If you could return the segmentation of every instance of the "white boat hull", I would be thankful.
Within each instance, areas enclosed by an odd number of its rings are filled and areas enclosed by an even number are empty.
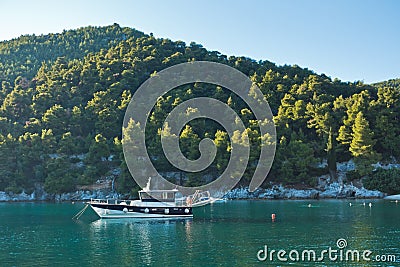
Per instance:
[[[92,208],[95,212],[100,218],[108,219],[115,218],[189,218],[193,217],[193,214],[186,214],[188,215],[180,214],[156,214],[137,212],[128,212],[130,211],[125,212],[123,211],[106,209],[94,207],[92,205]]]
[[[92,200],[88,203],[95,212],[100,218],[187,218],[193,217],[192,207],[184,206],[178,206],[173,203],[157,202],[142,202],[137,200],[129,201],[105,200]]]

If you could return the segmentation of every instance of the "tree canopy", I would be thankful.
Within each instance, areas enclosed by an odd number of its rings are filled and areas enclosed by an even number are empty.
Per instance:
[[[105,27],[88,27],[40,36],[28,35],[0,43],[0,79],[1,83],[0,100],[0,191],[30,191],[43,184],[48,192],[57,193],[74,190],[76,186],[94,183],[97,179],[116,173],[116,188],[121,192],[129,192],[135,186],[127,169],[122,153],[122,122],[127,105],[138,87],[148,78],[161,70],[178,63],[203,60],[223,63],[242,71],[259,87],[271,106],[277,129],[277,150],[274,163],[268,179],[279,183],[313,185],[317,174],[325,173],[335,177],[336,162],[355,158],[361,175],[369,175],[368,164],[376,160],[394,161],[400,157],[398,147],[400,143],[400,81],[394,80],[370,85],[359,82],[342,82],[295,65],[278,66],[268,61],[257,61],[244,57],[226,56],[216,51],[209,51],[198,44],[159,38],[116,24]],[[257,124],[249,108],[239,97],[227,89],[212,84],[194,83],[178,87],[159,98],[150,115],[146,130],[148,150],[154,165],[164,173],[177,171],[163,155],[160,143],[162,125],[169,112],[180,103],[190,98],[203,96],[212,97],[225,103],[235,110],[244,123],[250,139],[252,150],[249,163],[243,181],[248,181],[256,164],[261,143]],[[218,156],[208,169],[197,175],[188,175],[188,179],[180,179],[183,184],[200,184],[217,177],[222,173],[229,160],[231,139],[220,125],[208,119],[196,119],[184,127],[179,137],[182,153],[190,159],[195,159],[199,156],[198,145],[201,139],[208,137],[215,141]],[[328,160],[328,167],[317,170],[317,162]]]

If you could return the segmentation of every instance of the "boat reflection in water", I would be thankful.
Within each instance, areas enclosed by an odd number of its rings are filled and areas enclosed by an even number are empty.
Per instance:
[[[95,220],[89,224],[91,234],[88,237],[93,248],[89,249],[89,253],[103,251],[105,250],[112,254],[119,256],[121,262],[128,266],[151,266],[160,261],[161,254],[165,251],[175,250],[176,244],[170,240],[183,240],[184,244],[180,244],[183,248],[188,246],[187,242],[191,239],[193,219],[191,218],[156,219],[152,218],[147,219],[145,218],[136,219],[128,218],[119,218],[121,219],[103,220]],[[106,240],[120,240],[117,246],[111,246]],[[101,263],[94,262],[98,255],[91,255],[94,260],[93,267]],[[136,264],[140,261],[140,265]]]

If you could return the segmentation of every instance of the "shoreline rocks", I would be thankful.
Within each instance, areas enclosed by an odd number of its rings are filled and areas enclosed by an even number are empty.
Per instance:
[[[230,199],[334,199],[356,198],[360,199],[373,198],[384,198],[386,194],[376,190],[369,190],[362,187],[357,187],[351,184],[341,184],[337,182],[326,184],[323,188],[317,189],[313,188],[307,189],[297,189],[285,187],[281,185],[274,185],[270,188],[264,189],[258,189],[253,192],[249,192],[248,188],[236,188],[227,193],[224,197]],[[59,202],[68,201],[80,201],[89,200],[92,198],[120,198],[124,196],[103,189],[101,190],[79,190],[70,193],[56,194],[49,194],[40,189],[30,194],[23,192],[19,194],[12,193],[8,193],[0,191],[0,202],[12,202],[35,201],[55,201]],[[400,199],[400,195],[396,196]],[[390,196],[386,198],[390,199]]]
[[[89,200],[92,198],[119,198],[122,196],[116,193],[112,193],[105,190],[92,190],[94,191],[86,190],[79,190],[70,193],[54,194],[49,194],[43,191],[39,193],[35,191],[31,194],[27,194],[24,192],[18,194],[14,193],[7,193],[0,190],[0,202],[26,202],[47,201],[54,201],[58,202],[69,201],[82,201]]]
[[[340,184],[336,182],[326,185],[325,189],[316,189],[312,188],[303,190],[283,187],[282,185],[275,185],[267,189],[259,189],[253,192],[249,192],[247,188],[237,188],[227,193],[225,197],[229,199],[333,199],[333,198],[337,199],[356,198],[360,199],[373,198],[384,198],[386,194],[376,190],[368,190],[363,187],[359,188],[353,185],[349,184],[340,185]]]

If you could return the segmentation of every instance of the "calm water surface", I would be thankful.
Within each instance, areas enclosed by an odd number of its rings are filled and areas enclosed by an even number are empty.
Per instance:
[[[65,203],[61,204],[47,203],[0,203],[0,266],[171,266],[400,266],[400,203],[380,200],[372,201],[372,208],[362,205],[363,201],[323,200],[325,201],[228,201],[194,209],[194,219],[184,220],[134,220],[130,219],[98,220],[93,212],[88,209],[78,222],[71,219],[84,205]],[[322,262],[281,262],[275,257],[273,262],[267,260],[263,262],[257,259],[257,252],[266,245],[270,249],[290,251],[294,249],[300,251],[313,248],[317,253],[330,247],[337,250],[336,241],[340,238],[346,239],[348,245],[345,249],[374,251],[372,255],[395,255],[397,261],[389,263],[365,262],[331,262],[328,257]],[[272,212],[276,214],[275,222],[270,221]]]

